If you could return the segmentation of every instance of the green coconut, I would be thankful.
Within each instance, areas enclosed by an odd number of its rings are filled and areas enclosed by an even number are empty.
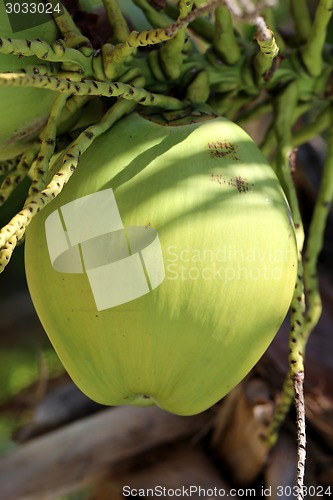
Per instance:
[[[163,125],[134,113],[119,122],[95,141],[83,156],[76,172],[60,195],[34,218],[27,231],[25,254],[27,280],[32,299],[40,319],[64,366],[78,387],[92,399],[106,405],[157,405],[170,412],[181,415],[192,415],[203,411],[215,403],[240,382],[257,362],[272,341],[288,311],[295,285],[297,262],[296,241],[288,204],[274,172],[250,137],[237,125],[221,117],[180,125]]]

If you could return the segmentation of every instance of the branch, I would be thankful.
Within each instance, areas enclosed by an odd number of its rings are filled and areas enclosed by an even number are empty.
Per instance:
[[[192,417],[179,417],[163,411],[156,407],[143,408],[119,407],[105,410],[26,443],[0,460],[0,481],[2,498],[9,500],[40,498],[51,500],[91,483],[100,476],[109,472],[112,467],[142,453],[160,446],[198,433],[209,421],[211,416],[208,412]]]

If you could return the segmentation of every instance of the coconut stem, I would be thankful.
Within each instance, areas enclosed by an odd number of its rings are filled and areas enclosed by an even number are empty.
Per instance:
[[[33,176],[32,184],[30,185],[29,196],[41,190],[43,186],[43,182],[46,171],[47,172],[50,160],[54,153],[56,143],[57,127],[61,113],[66,103],[67,95],[63,94],[57,94],[54,101],[49,117],[48,121],[42,133],[40,150],[32,168]]]
[[[214,39],[214,26],[212,22],[204,17],[200,17],[191,22],[191,31],[195,32],[201,39],[206,41],[210,44],[212,44]],[[166,14],[170,16],[171,18],[176,20],[178,17],[178,10],[176,4],[171,1],[165,0],[165,10]],[[164,22],[164,27],[166,24]]]
[[[299,209],[296,190],[292,178],[292,170],[295,156],[292,147],[292,125],[297,107],[298,89],[296,82],[291,82],[277,98],[275,104],[275,118],[274,123],[277,142],[277,170],[285,186],[294,222],[298,249],[298,267],[296,284],[291,306],[291,324],[289,346],[289,372],[283,387],[283,394],[270,428],[270,434],[268,438],[269,445],[273,445],[277,439],[279,427],[289,410],[292,401],[295,397],[297,416],[297,424],[298,444],[297,455],[298,459],[296,480],[298,493],[297,500],[303,499],[303,485],[306,453],[305,442],[306,442],[304,408],[301,404],[304,400],[303,390],[304,368],[304,352],[307,339],[304,335],[304,317],[305,311],[304,278],[302,256],[304,237],[303,226]]]
[[[333,198],[333,107],[324,111],[329,114],[330,123],[327,155],[325,159],[321,184],[310,225],[304,261],[304,267],[300,256],[295,292],[291,307],[290,364],[290,369],[283,386],[282,397],[277,409],[275,417],[271,425],[269,441],[273,445],[277,438],[278,429],[288,412],[294,396],[293,383],[299,399],[295,403],[300,405],[304,395],[299,393],[304,374],[303,358],[308,337],[318,322],[322,309],[317,273],[318,257],[322,248],[327,218]],[[299,444],[298,451],[300,468],[298,472],[298,479],[300,482],[304,471],[304,460],[305,456],[304,445],[304,423],[301,417],[301,410],[297,407],[298,415],[300,419],[298,431],[299,437]],[[299,251],[302,252],[303,242],[303,230],[298,216],[295,221],[296,233],[301,234],[298,240]],[[285,114],[286,106],[290,106],[291,102],[287,100],[281,99],[281,112]],[[303,280],[305,284],[305,291],[307,299],[307,308],[305,312],[305,304]],[[295,204],[295,199],[291,206]]]
[[[0,230],[0,272],[2,272],[9,261],[17,242],[24,236],[26,228],[30,223],[32,219],[40,210],[54,199],[62,190],[76,169],[81,155],[87,150],[94,140],[97,137],[107,130],[118,120],[123,116],[133,111],[136,104],[123,100],[119,100],[109,110],[98,124],[90,126],[83,132],[78,137],[68,148],[62,158],[62,165],[50,182],[44,189],[31,195],[27,200],[23,208],[17,215],[13,217],[9,223]]]
[[[38,149],[38,143],[33,143],[27,151],[22,154],[20,158],[15,160],[12,167],[2,182],[0,189],[0,206],[2,206],[7,200],[10,195],[15,189],[22,180],[26,177],[33,162],[37,155]]]
[[[264,23],[266,29],[258,29],[255,37],[258,44],[260,50],[257,54],[254,61],[255,69],[258,75],[259,83],[262,81],[265,81],[265,76],[272,67],[274,59],[276,58],[279,52],[279,48],[276,42],[274,34]]]
[[[186,40],[186,29],[189,23],[186,23],[178,32],[174,37],[169,40],[161,47],[160,51],[161,63],[166,77],[172,79],[176,79],[180,76],[182,68],[184,57],[183,53]],[[187,16],[191,11],[193,7],[193,0],[180,0],[178,21]]]
[[[133,0],[133,3],[142,10],[145,16],[151,25],[155,28],[162,28],[165,26],[170,24],[170,18],[162,11],[157,10],[150,4],[148,0]],[[174,4],[175,11],[177,8]]]
[[[76,49],[86,56],[90,57],[92,55],[93,51],[92,45],[89,39],[82,34],[79,29],[74,22],[71,16],[65,7],[62,5],[61,7],[62,11],[62,15],[58,16],[55,16],[55,21],[58,27],[64,38],[67,47]],[[53,5],[58,4],[58,0],[50,0]],[[52,11],[55,12],[55,9]],[[70,70],[70,64],[69,67]]]
[[[122,12],[116,0],[103,0],[104,7],[107,15],[108,20],[113,31],[113,35],[112,40],[115,43],[120,43],[125,42],[129,34],[129,30],[126,21]]]
[[[8,174],[11,170],[17,166],[20,160],[20,156],[19,156],[12,159],[1,161],[0,162],[0,175],[4,175]]]
[[[293,137],[293,144],[295,148],[300,145],[308,142],[316,136],[320,134],[329,128],[330,124],[330,106],[326,106],[322,111],[312,118],[312,122],[304,125],[300,130],[296,131]]]
[[[237,63],[241,57],[240,48],[236,38],[231,15],[230,10],[223,6],[221,6],[216,9],[215,14],[214,39],[214,48],[217,53],[226,64],[233,65]]]
[[[318,5],[313,23],[306,43],[301,52],[304,64],[309,74],[315,77],[320,76],[322,72],[323,62],[322,53],[325,43],[328,25],[332,15],[332,0],[320,0]]]
[[[305,287],[307,299],[307,311],[305,319],[304,336],[304,342],[306,342],[311,332],[318,322],[322,311],[322,304],[319,289],[317,271],[318,258],[322,249],[327,218],[330,210],[333,198],[333,107],[331,106],[329,110],[330,124],[328,142],[328,148],[326,153],[320,187],[309,229],[307,244],[304,260],[304,273]]]
[[[41,40],[31,40],[12,39],[0,38],[0,54],[7,54],[16,55],[20,57],[25,56],[29,57],[34,56],[38,57],[42,61],[66,63],[71,70],[71,74],[78,70],[81,74],[92,75],[92,64],[91,59],[82,54],[80,51],[73,48],[67,47],[63,40],[58,40],[51,45]]]
[[[298,94],[297,84],[293,81],[277,98],[275,102],[274,130],[277,142],[277,158],[276,160],[277,172],[281,182],[285,189],[290,206],[296,233],[298,252],[298,270],[294,296],[292,301],[291,310],[290,356],[290,371],[288,377],[297,371],[303,371],[303,358],[302,353],[303,349],[299,349],[299,342],[301,342],[303,323],[304,321],[303,314],[305,307],[304,302],[302,252],[304,240],[304,234],[302,222],[298,204],[296,189],[293,182],[290,162],[292,157],[292,125],[296,109]],[[287,382],[284,387],[284,406],[288,398],[285,392],[291,386]]]
[[[305,43],[308,39],[310,35],[311,29],[311,19],[308,6],[306,0],[290,0],[290,9],[299,41],[301,44]]]
[[[89,96],[121,97],[127,100],[135,101],[141,105],[148,106],[157,106],[167,110],[180,110],[187,106],[187,102],[178,100],[178,99],[160,94],[155,94],[136,86],[119,82],[109,83],[99,82],[92,80],[84,80],[77,82],[66,79],[36,75],[23,75],[18,73],[0,74],[0,86],[28,86],[47,89],[52,91],[64,93],[68,95]]]
[[[108,56],[108,63],[110,70],[105,72],[108,78],[113,78],[115,69],[110,65],[114,64],[118,66],[122,65],[127,58],[132,55],[137,48],[161,43],[170,40],[187,27],[189,23],[196,19],[199,16],[214,9],[219,5],[223,4],[225,0],[214,0],[192,10],[181,18],[180,16],[176,22],[168,25],[168,26],[140,32],[134,31],[130,33],[130,34],[124,43],[116,45]],[[176,43],[177,51],[179,51],[178,43]],[[185,8],[183,8],[181,12],[185,12]]]

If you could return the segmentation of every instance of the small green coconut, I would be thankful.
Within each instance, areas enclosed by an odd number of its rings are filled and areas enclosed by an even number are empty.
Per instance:
[[[218,401],[246,376],[265,351],[277,332],[289,308],[295,285],[297,262],[296,241],[288,204],[275,174],[255,144],[239,126],[223,118],[214,118],[197,123],[194,115],[183,125],[163,125],[132,113],[96,140],[83,156],[75,173],[59,196],[33,219],[27,231],[25,257],[28,286],[38,315],[56,351],[74,382],[91,398],[105,405],[157,405],[170,412],[181,415],[192,415],[203,411]]]

